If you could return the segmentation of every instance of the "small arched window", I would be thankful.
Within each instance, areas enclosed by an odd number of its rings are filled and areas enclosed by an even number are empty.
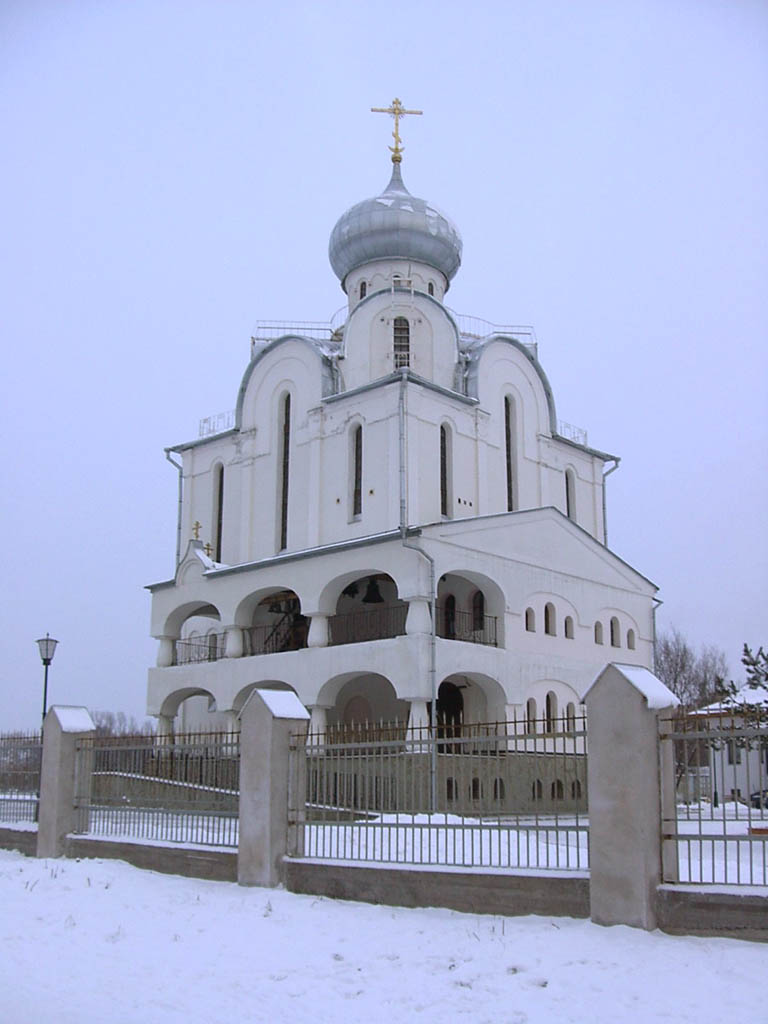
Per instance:
[[[546,696],[545,708],[546,728],[546,733],[552,733],[556,731],[557,707],[557,698],[554,692],[550,691]]]
[[[566,514],[568,518],[575,522],[577,518],[576,513],[575,476],[573,470],[569,468],[565,473],[565,487],[566,509]]]
[[[457,791],[456,780],[452,777],[446,777],[446,797],[448,801],[454,801],[457,797]]]
[[[603,644],[603,627],[601,621],[596,621],[594,625],[594,639],[596,644]]]
[[[564,620],[564,634],[567,639],[574,639],[574,629],[573,620],[571,616],[566,616]]]
[[[526,701],[526,733],[531,734],[535,734],[537,730],[537,721],[536,717],[537,713],[537,707],[535,698],[531,697]]]
[[[410,366],[410,330],[409,321],[404,317],[396,317],[394,321],[393,343],[394,359],[394,368],[398,369]]]
[[[572,702],[568,702],[566,708],[566,721],[567,731],[571,732],[575,732],[576,726],[576,715],[575,704]]]
[[[451,516],[451,437],[449,427],[445,424],[441,424],[440,429],[440,510],[442,516],[447,517]]]
[[[536,627],[535,624],[535,611],[530,607],[526,609],[525,616],[525,629],[529,632],[535,632]]]
[[[483,591],[477,590],[473,596],[472,601],[472,628],[474,632],[483,631],[485,623],[485,601]]]
[[[218,463],[214,470],[213,479],[214,514],[213,519],[214,526],[213,549],[213,556],[215,561],[220,563],[222,559],[223,513],[224,495],[224,466]]]
[[[571,799],[580,799],[582,794],[582,788],[581,783],[579,779],[574,779],[571,783]]]
[[[434,296],[434,284],[431,280],[428,284],[428,293],[430,296]]]
[[[367,281],[361,281],[359,287],[359,299],[361,300],[365,298],[367,293]]]
[[[610,620],[610,643],[612,647],[620,647],[620,628],[618,618],[612,617]]]
[[[556,635],[556,617],[555,608],[552,603],[549,602],[545,604],[544,613],[544,628],[545,634],[553,636]]]
[[[494,779],[493,792],[494,800],[501,801],[505,799],[505,783],[504,778],[498,777]]]
[[[551,798],[554,800],[559,800],[563,799],[564,793],[563,780],[557,779],[551,783]]]
[[[635,638],[635,633],[633,629],[629,629],[627,632],[627,647],[631,650],[635,650],[636,643]]]
[[[481,781],[479,778],[473,778],[471,785],[472,800],[480,800],[483,796],[483,789]]]
[[[363,434],[362,427],[359,423],[352,429],[352,459],[352,516],[356,518],[362,516],[362,470],[363,448]]]
[[[532,784],[532,798],[534,801],[542,799],[543,795],[543,787],[542,783],[540,779],[536,779]]]

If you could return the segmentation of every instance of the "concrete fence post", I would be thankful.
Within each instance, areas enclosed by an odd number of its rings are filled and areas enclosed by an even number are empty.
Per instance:
[[[95,726],[87,709],[83,707],[69,707],[53,705],[46,715],[43,732],[43,750],[41,770],[37,846],[37,857],[53,858],[62,856],[65,851],[65,837],[75,829],[75,782],[77,741],[95,733]]]
[[[293,692],[272,690],[253,690],[241,711],[241,734],[238,870],[238,882],[243,885],[277,886],[284,878],[284,858],[287,852],[289,803],[289,793],[291,781],[290,748],[291,736],[298,735],[302,751],[306,741],[309,713]],[[304,789],[294,795],[303,808]],[[297,791],[301,783],[294,777],[293,786]]]
[[[679,703],[670,690],[645,667],[610,664],[599,674],[585,696],[588,726],[588,790],[590,833],[590,900],[592,921],[603,925],[624,924],[647,929],[656,928],[656,891],[661,880],[662,858],[662,785],[669,785],[668,773],[660,773],[659,748],[659,714]]]

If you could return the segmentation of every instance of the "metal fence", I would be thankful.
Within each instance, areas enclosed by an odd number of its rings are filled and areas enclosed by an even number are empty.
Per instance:
[[[708,709],[679,709],[672,718],[662,724],[661,742],[672,747],[669,760],[674,760],[677,805],[674,817],[669,812],[662,822],[664,843],[672,846],[672,856],[666,859],[665,881],[691,884],[768,885],[768,706],[728,704],[724,702]]]
[[[42,744],[40,732],[30,733],[11,732],[0,734],[0,821],[8,823],[36,822],[42,758]]]
[[[295,791],[305,795],[294,799],[288,849],[293,856],[342,861],[494,868],[579,871],[588,869],[587,768],[585,719],[581,717],[538,723],[535,734],[526,721],[474,724],[442,723],[433,735],[429,728],[407,729],[398,723],[382,728],[355,726],[293,740],[292,753]]]
[[[183,734],[170,738],[147,735],[116,737],[89,737],[78,742],[76,750],[75,801],[76,833],[147,840],[163,843],[183,843],[236,848],[238,841],[239,773],[240,757],[239,736],[227,733]]]

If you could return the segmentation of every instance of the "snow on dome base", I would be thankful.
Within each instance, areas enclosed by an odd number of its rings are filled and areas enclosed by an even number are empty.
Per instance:
[[[427,201],[411,195],[403,184],[399,164],[394,164],[391,180],[382,194],[354,205],[339,218],[331,234],[329,245],[329,261],[343,288],[345,279],[351,271],[367,262],[380,259],[405,259],[425,263],[443,274],[448,284],[461,264],[462,242],[457,229],[449,219]]]

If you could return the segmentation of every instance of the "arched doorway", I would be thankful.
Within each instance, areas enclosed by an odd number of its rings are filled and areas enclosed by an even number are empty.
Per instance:
[[[437,734],[439,738],[460,737],[464,711],[464,700],[460,687],[451,682],[445,681],[439,686],[436,709]]]

